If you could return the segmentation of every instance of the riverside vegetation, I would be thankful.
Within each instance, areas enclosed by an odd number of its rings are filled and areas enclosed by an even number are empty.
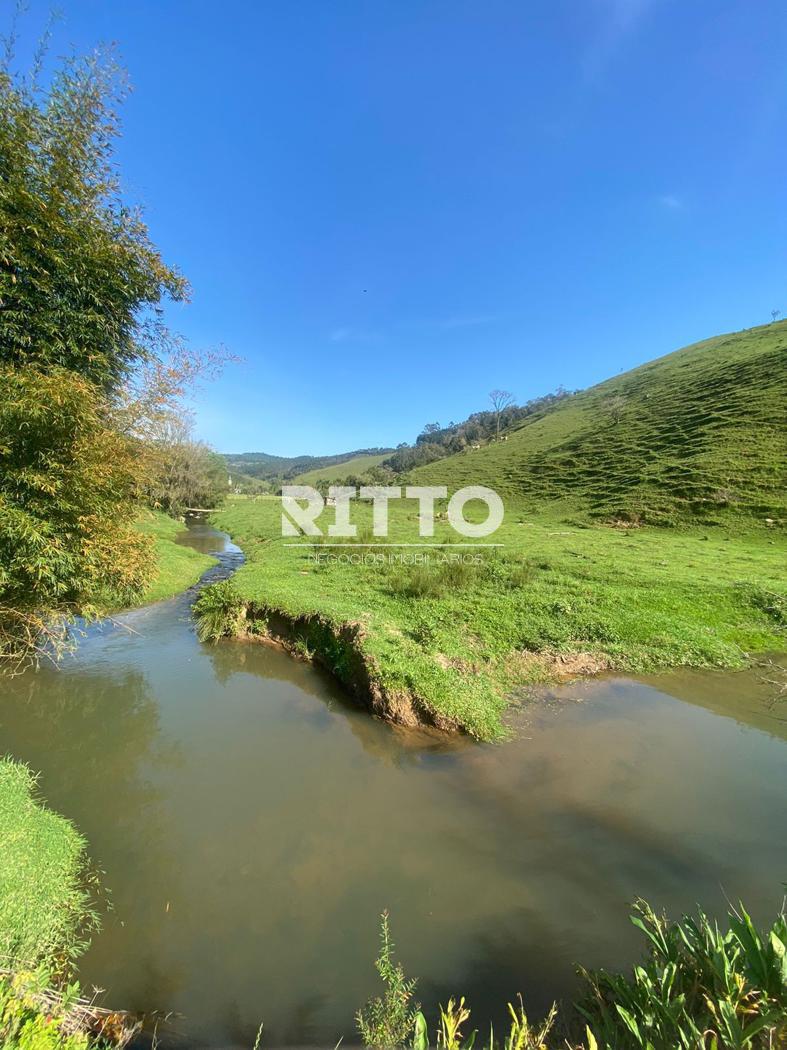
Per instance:
[[[323,663],[378,713],[392,720],[460,728],[484,740],[500,736],[504,710],[515,688],[568,675],[610,670],[641,672],[669,666],[740,667],[758,653],[783,649],[787,598],[784,531],[787,443],[787,325],[783,323],[711,340],[689,347],[580,394],[562,397],[486,446],[444,458],[413,471],[406,479],[415,484],[446,485],[450,492],[468,484],[489,484],[506,502],[506,523],[489,539],[501,547],[463,552],[440,504],[434,542],[450,545],[430,552],[429,564],[402,565],[371,533],[371,504],[359,501],[353,512],[363,550],[298,545],[281,537],[279,502],[272,499],[233,499],[213,517],[244,549],[248,559],[229,585],[202,593],[195,610],[205,639],[235,633],[273,637]],[[398,499],[389,505],[389,544],[419,541],[416,502]],[[333,512],[328,506],[317,521],[325,533]]]
[[[11,1050],[84,1050],[88,1043],[87,1035],[68,1031],[64,1022],[77,989],[67,980],[95,922],[86,885],[86,843],[69,821],[45,808],[35,797],[35,780],[26,766],[0,758],[0,827],[2,831],[2,859],[0,863],[0,1045]],[[59,1010],[49,998],[45,1005],[40,997],[54,983],[64,988],[63,997],[57,996]]]
[[[161,323],[161,303],[185,298],[189,287],[177,271],[163,262],[138,212],[123,200],[113,151],[119,130],[117,107],[125,92],[123,74],[108,51],[67,60],[41,85],[45,46],[28,74],[15,72],[14,31],[3,43],[0,65],[0,470],[0,672],[13,672],[42,657],[56,657],[74,642],[70,627],[77,616],[90,620],[116,608],[166,597],[193,583],[212,561],[173,543],[180,526],[157,508],[176,512],[193,497],[214,506],[227,487],[224,462],[191,438],[181,399],[199,375],[219,368],[224,355],[192,352]],[[83,1047],[88,1037],[71,1023],[88,1015],[64,982],[89,932],[91,919],[82,838],[68,822],[35,802],[33,778],[26,767],[0,760],[0,976],[0,1040],[3,1046],[42,1050],[53,1046]],[[44,985],[54,980],[64,993],[47,992]]]
[[[189,288],[180,274],[161,260],[138,211],[123,200],[113,151],[119,130],[117,109],[125,90],[124,79],[110,52],[67,60],[42,87],[38,81],[43,54],[30,74],[13,72],[14,38],[6,40],[0,70],[0,303],[0,455],[0,660],[18,665],[68,644],[68,618],[98,616],[104,611],[141,600],[152,584],[157,570],[154,538],[133,526],[141,507],[148,505],[177,513],[193,498],[214,506],[227,487],[224,462],[191,437],[182,397],[201,374],[215,372],[227,355],[192,351],[162,324],[162,302],[185,299]]]
[[[726,931],[702,913],[672,924],[639,901],[631,920],[646,936],[646,958],[627,975],[581,970],[587,991],[572,1013],[561,1013],[554,1003],[546,1018],[534,1023],[528,1017],[520,997],[518,1005],[509,1004],[510,1028],[502,1037],[491,1028],[484,1035],[469,1027],[471,1012],[463,997],[440,1006],[435,1045],[442,1050],[471,1050],[477,1044],[487,1050],[556,1050],[560,1047],[576,1050],[741,1050],[758,1047],[770,1050],[787,1045],[787,920],[782,910],[770,930],[760,934],[743,907],[730,912]],[[384,986],[384,995],[371,1000],[357,1015],[358,1029],[366,1046],[378,1050],[409,1046],[414,1050],[429,1050],[429,1027],[419,1005],[413,1001],[417,981],[406,979],[402,966],[394,961],[387,912],[381,918],[381,949],[375,965]]]

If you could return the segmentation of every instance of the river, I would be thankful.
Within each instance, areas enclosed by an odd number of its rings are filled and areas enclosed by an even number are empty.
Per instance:
[[[533,1012],[545,1009],[554,997],[570,999],[578,986],[573,965],[625,967],[637,959],[642,940],[628,920],[629,903],[639,895],[675,916],[697,904],[722,917],[728,900],[744,899],[757,921],[771,920],[780,904],[787,863],[787,701],[777,702],[761,671],[736,674],[676,673],[642,682],[613,677],[543,691],[511,715],[512,740],[492,746],[391,728],[352,706],[334,683],[316,669],[272,648],[230,641],[211,647],[198,644],[189,617],[189,594],[91,630],[59,670],[48,666],[1,683],[0,748],[40,770],[42,795],[83,831],[111,896],[111,909],[80,968],[83,983],[100,985],[115,1008],[174,1011],[162,1039],[214,1047],[252,1046],[259,1022],[265,1022],[265,1047],[354,1041],[352,1013],[374,991],[378,914],[389,908],[396,949],[425,1004],[464,993],[478,1025],[502,1016],[505,1001],[521,991]],[[228,565],[239,555],[224,535],[196,522],[183,541],[204,550],[221,550]]]

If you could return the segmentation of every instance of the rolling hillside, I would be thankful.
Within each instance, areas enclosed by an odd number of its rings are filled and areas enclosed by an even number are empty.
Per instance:
[[[695,521],[710,523],[732,517],[787,520],[787,321],[717,337],[686,347],[577,394],[548,411],[507,431],[506,440],[463,452],[411,471],[410,479],[417,484],[446,484],[453,488],[471,484],[485,484],[522,499],[529,506],[549,506],[564,514],[665,524]]]
[[[346,478],[351,475],[359,476],[373,467],[381,464],[392,453],[388,451],[373,455],[356,455],[349,459],[322,468],[314,469],[298,475],[292,479],[294,483],[312,485],[321,480],[331,482]]]

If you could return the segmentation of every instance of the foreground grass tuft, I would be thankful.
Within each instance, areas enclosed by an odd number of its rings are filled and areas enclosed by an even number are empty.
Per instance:
[[[419,1006],[412,1003],[416,982],[406,978],[401,965],[394,962],[393,955],[394,946],[391,940],[387,911],[381,915],[381,940],[380,953],[374,964],[385,990],[383,996],[371,999],[356,1015],[358,1030],[365,1045],[373,1050],[385,1050],[390,1047],[402,1046],[414,1031],[419,1017]]]
[[[215,643],[222,637],[235,635],[241,631],[245,606],[231,580],[224,580],[203,589],[194,603],[193,610],[197,625],[197,634],[200,641]]]

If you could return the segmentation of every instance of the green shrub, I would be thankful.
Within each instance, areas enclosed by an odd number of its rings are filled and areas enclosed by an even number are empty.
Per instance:
[[[111,1045],[122,1046],[138,1030],[138,1023],[119,1014],[111,1014],[95,1009],[91,1003],[79,998],[79,985],[73,984],[59,990],[51,988],[46,970],[0,975],[0,1045],[6,1050],[101,1050]],[[102,1039],[91,1033],[102,1032]]]
[[[39,982],[34,975],[0,976],[0,1044],[4,1050],[86,1050],[90,1043],[85,1033],[67,1034],[63,1031],[63,1016],[54,1014],[50,1008],[43,1009],[35,994]]]
[[[4,303],[0,323],[0,362],[14,366],[34,365],[44,370],[65,367],[105,390],[115,389],[136,363],[166,335],[155,309],[166,299],[183,300],[188,288],[178,273],[163,262],[138,212],[123,200],[114,150],[119,131],[117,108],[124,94],[123,77],[111,54],[95,52],[85,58],[71,58],[52,71],[46,88],[37,90],[26,75],[9,72],[11,54],[0,65],[0,256],[0,297]]]
[[[3,465],[0,474],[0,655],[19,661],[35,652],[43,639],[60,640],[61,634],[53,634],[51,623],[54,613],[89,612],[106,601],[117,606],[134,599],[151,578],[151,543],[133,528],[139,456],[133,443],[107,425],[105,400],[95,386],[79,376],[58,368],[46,373],[32,367],[6,368],[0,359],[0,447]]]
[[[417,565],[400,571],[392,580],[392,592],[413,598],[440,597],[446,592],[443,582],[435,569],[427,565]]]
[[[401,965],[393,962],[393,945],[391,941],[387,912],[383,912],[381,919],[381,948],[375,966],[385,986],[384,996],[371,999],[356,1015],[358,1030],[366,1046],[378,1050],[392,1050],[397,1047],[403,1046],[415,1028],[419,1007],[411,1004],[416,982],[406,978]]]
[[[204,588],[194,602],[193,611],[195,617],[197,634],[200,641],[216,643],[221,637],[232,636],[238,634],[245,618],[245,604],[230,580],[225,580]]]
[[[758,932],[744,908],[729,915],[727,931],[701,913],[673,924],[658,915],[644,902],[639,902],[632,920],[648,938],[648,955],[644,964],[635,967],[631,976],[582,971],[592,991],[580,1008],[602,1046],[664,1050],[699,1047],[731,1048],[784,1046],[787,1042],[787,923],[783,911],[765,934]]]

